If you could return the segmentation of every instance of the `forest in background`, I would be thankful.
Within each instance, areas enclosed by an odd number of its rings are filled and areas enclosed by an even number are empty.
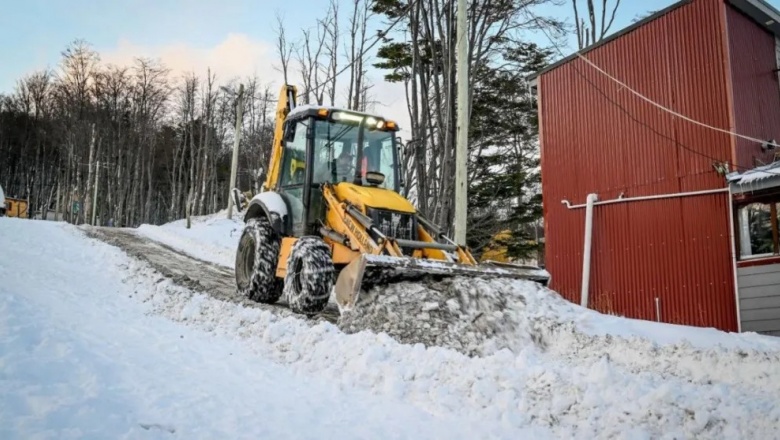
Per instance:
[[[76,224],[91,223],[93,201],[97,224],[134,227],[144,223],[160,224],[187,216],[216,212],[227,205],[231,154],[235,133],[236,97],[239,82],[245,87],[237,186],[242,190],[258,191],[260,170],[267,165],[273,134],[274,112],[280,82],[270,78],[220,78],[218,65],[200,73],[174,74],[159,60],[140,57],[128,66],[105,64],[87,40],[76,40],[67,45],[56,68],[31,73],[19,79],[14,90],[0,96],[0,182],[7,195],[28,199],[32,216],[56,210],[63,220]],[[456,1],[435,0],[330,0],[324,17],[291,37],[288,23],[276,16],[276,46],[280,78],[299,87],[299,103],[329,104],[360,111],[373,111],[372,81],[389,81],[404,85],[411,137],[404,140],[405,192],[425,215],[451,232],[453,218],[456,109]],[[525,77],[554,60],[554,51],[529,42],[528,32],[540,31],[564,39],[569,31],[561,22],[534,13],[540,5],[559,4],[564,0],[473,0],[468,10],[471,95],[469,145],[469,245],[479,254],[502,231],[500,242],[513,257],[533,257],[540,247],[541,197],[536,102]],[[593,42],[607,34],[587,31],[602,25],[591,1],[587,3],[589,22],[578,20],[574,31]],[[369,67],[378,69],[383,78],[371,78]]]

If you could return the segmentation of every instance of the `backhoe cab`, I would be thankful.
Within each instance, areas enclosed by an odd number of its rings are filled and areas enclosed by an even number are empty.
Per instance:
[[[431,274],[524,278],[546,283],[547,272],[531,267],[477,263],[467,249],[452,242],[420,214],[408,200],[399,194],[401,186],[400,153],[396,140],[397,123],[374,115],[324,106],[295,106],[297,91],[294,86],[284,85],[277,106],[275,137],[267,176],[261,193],[253,197],[246,210],[245,225],[236,256],[236,280],[239,291],[253,300],[273,304],[284,294],[292,310],[297,313],[316,314],[326,306],[334,286],[337,302],[342,312],[352,310],[358,302],[361,289],[400,280],[416,279]]]

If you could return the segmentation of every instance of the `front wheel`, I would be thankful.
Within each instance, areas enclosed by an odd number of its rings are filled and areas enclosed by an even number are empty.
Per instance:
[[[254,301],[268,304],[272,304],[278,301],[282,294],[282,279],[276,277],[276,270],[280,248],[281,237],[273,228],[267,218],[250,218],[246,223],[244,230],[240,239],[235,262],[235,270],[237,287],[240,294]]]
[[[297,240],[291,250],[287,265],[287,270],[284,283],[284,294],[288,301],[291,310],[296,313],[311,315],[321,312],[327,305],[335,279],[335,271],[332,260],[330,247],[318,237],[306,236]]]

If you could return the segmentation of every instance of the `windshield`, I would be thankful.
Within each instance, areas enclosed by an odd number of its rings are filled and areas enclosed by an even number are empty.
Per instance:
[[[313,183],[324,183],[353,182],[357,166],[357,144],[359,128],[357,124],[316,120],[314,131],[314,172]],[[384,181],[379,187],[397,191],[395,175],[395,150],[393,132],[375,131],[365,129],[363,137],[363,163],[361,169],[363,178],[361,183],[366,186],[365,175],[368,171],[383,173]]]

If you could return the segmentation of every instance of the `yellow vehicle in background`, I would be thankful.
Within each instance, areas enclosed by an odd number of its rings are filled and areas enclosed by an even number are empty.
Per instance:
[[[2,188],[0,185],[0,216],[27,218],[29,217],[28,208],[28,201],[25,199],[6,197]]]
[[[6,207],[5,211],[5,215],[9,217],[27,218],[29,217],[28,210],[28,201],[24,199],[5,197],[5,204]]]

